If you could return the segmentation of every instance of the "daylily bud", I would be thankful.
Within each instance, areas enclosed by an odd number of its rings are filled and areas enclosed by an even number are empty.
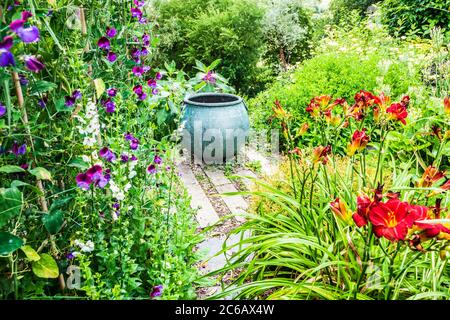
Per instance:
[[[349,144],[348,149],[348,153],[349,157],[354,155],[356,151],[360,151],[364,149],[367,145],[370,139],[370,137],[365,133],[366,129],[364,128],[362,131],[356,130],[353,135],[351,144]]]
[[[331,202],[330,203],[330,207],[331,209],[339,218],[348,223],[351,221],[352,216],[351,211],[347,210],[347,205],[344,200],[343,200],[339,198],[335,198],[337,199]]]

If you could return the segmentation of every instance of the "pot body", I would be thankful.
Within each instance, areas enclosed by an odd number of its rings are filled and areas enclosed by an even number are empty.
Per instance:
[[[182,146],[186,149],[198,159],[202,159],[205,163],[220,163],[229,160],[237,155],[240,149],[245,143],[248,135],[249,127],[249,119],[247,109],[242,99],[236,95],[217,93],[205,93],[193,95],[184,100],[184,110],[182,118]]]

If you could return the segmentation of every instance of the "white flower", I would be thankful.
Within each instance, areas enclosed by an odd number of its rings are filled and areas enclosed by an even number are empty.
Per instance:
[[[96,139],[92,137],[85,137],[83,141],[83,144],[86,146],[90,147],[95,145],[96,143]]]
[[[83,155],[82,158],[83,161],[86,162],[90,163],[91,159],[89,156],[85,155]]]
[[[129,179],[133,179],[137,174],[137,172],[133,170],[133,171],[130,172],[128,176]]]
[[[127,183],[124,188],[124,191],[127,192],[128,192],[128,190],[132,187],[131,183]]]

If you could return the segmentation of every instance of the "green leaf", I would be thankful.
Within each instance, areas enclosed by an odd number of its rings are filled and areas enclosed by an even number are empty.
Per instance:
[[[22,246],[21,249],[25,254],[27,258],[31,261],[37,261],[41,259],[41,258],[37,252],[30,246],[28,245],[24,245],[26,246]]]
[[[46,214],[42,217],[42,221],[45,227],[50,234],[56,234],[61,228],[64,222],[64,217],[62,212],[60,211],[56,211],[53,213]]]
[[[42,80],[38,80],[40,81],[37,81],[31,86],[30,91],[30,95],[39,95],[42,93],[44,93],[52,90],[56,88],[57,87],[55,83],[50,82]]]
[[[57,111],[60,112],[72,112],[72,108],[66,106],[65,103],[65,99],[63,98],[59,98],[61,99],[56,100],[55,105]]]
[[[1,167],[0,168],[0,172],[9,173],[15,173],[24,172],[25,170],[18,166],[12,165],[6,165]]]
[[[105,85],[104,81],[100,78],[96,79],[94,79],[94,84],[96,91],[97,98],[98,100],[105,91]]]
[[[25,182],[19,180],[15,180],[11,182],[11,188],[17,188],[23,186],[29,186],[34,187],[29,184]]]
[[[16,236],[6,232],[0,232],[0,255],[7,255],[11,253],[20,248],[23,244],[23,243],[22,239]]]
[[[14,187],[6,189],[0,188],[0,227],[4,226],[11,218],[19,214],[21,210],[22,206],[22,194],[17,188]]]
[[[36,167],[36,168],[29,170],[29,172],[41,180],[51,180],[51,174],[47,169],[40,167]]]
[[[41,258],[37,261],[32,262],[32,267],[33,273],[37,276],[41,278],[57,278],[59,275],[59,269],[57,264],[53,257],[48,254],[43,253],[45,254],[41,254]]]
[[[157,123],[159,127],[164,121],[165,121],[167,117],[167,113],[165,109],[160,109],[156,114],[157,118]]]
[[[89,168],[89,164],[88,164],[81,158],[75,158],[67,164],[68,166],[73,167],[80,168],[78,169],[84,170]]]

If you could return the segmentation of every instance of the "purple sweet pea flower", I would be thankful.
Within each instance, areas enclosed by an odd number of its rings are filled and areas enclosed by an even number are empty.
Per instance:
[[[215,74],[211,71],[208,71],[206,75],[202,78],[202,80],[210,83],[213,84],[216,82]]]
[[[134,66],[132,70],[133,74],[137,77],[141,77],[145,71],[144,70],[141,66]]]
[[[71,107],[75,104],[76,100],[73,96],[65,96],[65,106],[67,107]]]
[[[82,97],[82,95],[80,91],[81,90],[76,90],[72,92],[72,97],[73,97],[78,100],[79,99],[83,98]]]
[[[107,185],[110,180],[111,176],[108,174],[104,174],[106,175],[101,176],[99,180],[96,181],[95,186],[96,186],[102,189]]]
[[[47,96],[43,96],[42,98],[38,100],[38,104],[43,110],[46,106],[48,101],[48,97]]]
[[[24,155],[26,153],[27,149],[26,143],[19,146],[19,144],[15,141],[13,144],[11,151],[15,156]]]
[[[34,43],[39,41],[40,40],[40,36],[39,29],[35,26],[31,26],[27,28],[25,28],[21,27],[16,30],[16,33],[24,43]]]
[[[45,68],[45,65],[38,60],[35,56],[25,56],[24,58],[25,62],[25,66],[31,71],[37,73],[41,71],[41,70]]]
[[[114,52],[110,51],[109,51],[107,55],[107,60],[111,62],[115,62],[117,58],[117,56]]]
[[[131,54],[132,58],[136,63],[140,63],[140,50],[136,48],[132,48],[131,50]]]
[[[162,78],[162,74],[159,72],[158,71],[155,75],[155,79],[157,80],[161,80]]]
[[[147,48],[143,47],[140,51],[140,55],[143,56],[147,56],[149,53]]]
[[[0,103],[0,118],[4,116],[5,115],[7,111],[6,106],[4,106],[4,105]]]
[[[131,140],[130,143],[130,147],[133,151],[134,150],[138,149],[139,145],[139,140],[135,138]]]
[[[124,136],[125,140],[130,141],[134,139],[135,139],[133,135],[128,132],[129,133],[125,133]]]
[[[106,112],[109,113],[113,113],[115,110],[115,104],[109,97],[107,100],[103,101],[103,104],[106,109]]]
[[[150,164],[152,165],[149,165],[147,169],[148,173],[153,174],[154,174],[158,171],[157,170],[154,164]]]
[[[156,88],[157,84],[155,79],[149,79],[147,83],[149,87],[154,88]]]
[[[112,38],[116,36],[117,32],[117,30],[115,28],[107,27],[106,31],[106,35],[110,38]]]
[[[92,178],[86,173],[81,173],[76,176],[76,180],[78,187],[85,190],[89,190],[90,186],[90,185],[92,182]]]
[[[141,17],[140,19],[139,17],[139,23],[142,24],[146,24],[147,23],[147,19],[145,17]]]
[[[45,15],[49,17],[51,17],[52,16],[54,11],[50,9],[49,9]]]
[[[22,19],[25,23],[29,18],[33,16],[34,15],[30,12],[28,11],[24,11],[21,13]]]
[[[143,14],[141,10],[137,8],[131,8],[132,17],[136,18],[141,19]]]
[[[117,209],[115,210],[120,209],[120,204],[117,202],[116,202],[112,204],[112,208]]]
[[[29,83],[29,81],[24,74],[19,74],[19,80],[21,85],[23,86],[27,86]]]
[[[160,165],[162,163],[162,159],[159,155],[155,155],[154,158],[154,163]]]
[[[13,39],[11,36],[7,36],[5,37],[4,37],[2,42],[0,42],[0,67],[15,66],[15,62],[14,57],[10,50],[12,47],[13,43]]]
[[[68,252],[70,253],[66,254],[66,258],[69,260],[73,260],[76,256],[72,253],[74,252]]]
[[[139,100],[145,100],[147,95],[146,94],[143,90],[142,85],[138,85],[134,87],[133,90],[137,96]]]
[[[129,156],[125,154],[122,154],[121,157],[121,161],[124,163],[128,162],[129,158]]]
[[[98,44],[98,47],[105,50],[109,50],[110,48],[110,43],[109,39],[105,37],[101,37],[98,41],[97,46]]]
[[[22,19],[17,19],[19,20],[15,20],[10,23],[9,27],[13,32],[17,32],[20,28],[23,28],[25,21]]]
[[[26,164],[21,164],[20,167],[25,170],[28,170],[29,166],[29,164],[25,163]]]
[[[136,156],[134,155],[132,155],[131,159],[130,157],[131,161],[137,161],[138,160]]]
[[[112,162],[116,160],[116,156],[111,150],[106,147],[103,147],[99,152],[99,156],[105,159],[106,161],[111,162]]]
[[[150,44],[150,37],[149,35],[145,33],[142,37],[142,39],[144,46],[149,46]]]
[[[139,8],[139,7],[143,7],[145,5],[145,1],[135,0],[134,0],[134,4]]]
[[[115,88],[109,88],[107,91],[108,96],[111,97],[115,97],[117,93],[118,90]]]
[[[156,285],[158,286],[154,286],[150,295],[151,298],[160,297],[162,294],[163,290],[163,286],[161,285]]]
[[[94,166],[90,168],[86,171],[86,175],[90,177],[91,181],[91,182],[95,182],[99,180],[103,177],[102,172],[103,171],[101,166],[99,165],[94,165]]]
[[[152,89],[152,94],[155,95],[157,95],[159,92],[159,90],[155,88]]]

